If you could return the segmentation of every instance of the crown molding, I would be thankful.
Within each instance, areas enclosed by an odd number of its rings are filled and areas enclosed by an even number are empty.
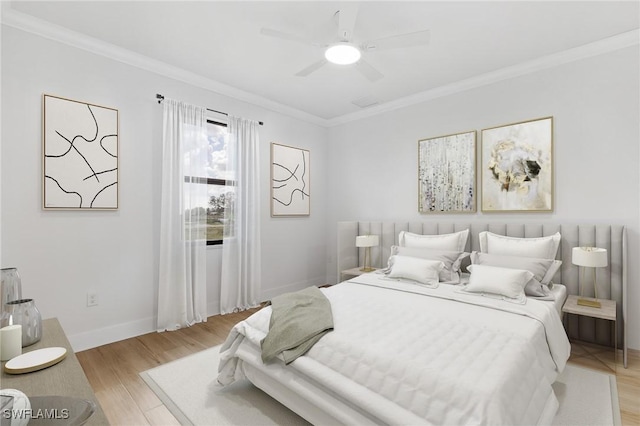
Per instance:
[[[414,105],[494,83],[551,68],[572,62],[608,53],[640,44],[640,30],[634,30],[591,43],[501,69],[411,95],[354,113],[348,114],[328,120],[327,126],[332,127]]]
[[[469,90],[587,58],[604,54],[640,44],[640,30],[634,30],[581,46],[487,73],[418,93],[352,113],[330,119],[322,118],[268,99],[224,84],[172,65],[133,52],[14,10],[6,2],[2,2],[1,20],[2,24],[121,62],[142,69],[264,108],[323,127],[333,127]]]
[[[1,16],[2,24],[105,57],[125,64],[192,85],[226,96],[258,106],[323,127],[327,127],[327,120],[254,94],[224,84],[172,65],[148,57],[114,45],[65,28],[26,14],[13,10],[6,2],[2,2],[2,9]]]

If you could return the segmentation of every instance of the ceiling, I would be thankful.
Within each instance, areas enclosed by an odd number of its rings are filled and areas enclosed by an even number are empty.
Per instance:
[[[334,42],[337,34],[336,13],[345,3],[330,1],[311,2],[181,1],[42,1],[14,1],[2,11],[42,20],[173,66],[263,100],[270,105],[280,105],[326,122],[352,116],[362,110],[354,101],[373,102],[369,109],[381,108],[412,96],[518,66],[621,34],[638,31],[640,19],[639,1],[573,1],[445,2],[423,1],[357,2],[358,14],[354,29],[354,40],[361,41],[430,29],[429,45],[366,53],[362,57],[385,76],[374,83],[366,79],[354,66],[326,65],[304,78],[294,74],[323,57],[323,48],[261,35],[261,27],[304,36],[322,43]]]

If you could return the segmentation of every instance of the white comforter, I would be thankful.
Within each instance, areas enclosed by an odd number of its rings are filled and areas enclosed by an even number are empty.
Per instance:
[[[305,355],[284,368],[293,369],[385,424],[536,424],[548,419],[548,408],[557,409],[557,402],[551,386],[565,365],[570,353],[570,346],[558,314],[552,303],[528,299],[526,304],[522,305],[475,295],[462,294],[457,286],[441,285],[434,289],[398,282],[387,281],[375,274],[368,274],[323,290],[331,302],[335,330],[324,337]],[[223,345],[218,381],[225,385],[243,377],[236,351],[240,344],[250,342],[258,347],[268,331],[270,312],[268,307],[236,325]]]

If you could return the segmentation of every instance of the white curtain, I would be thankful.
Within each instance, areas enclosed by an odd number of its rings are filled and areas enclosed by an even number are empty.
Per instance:
[[[207,319],[206,280],[206,220],[207,184],[185,182],[185,176],[206,176],[206,158],[208,147],[206,120],[206,108],[190,105],[166,98],[163,102],[163,123],[162,178],[159,279],[158,298],[158,316],[157,327],[158,331],[179,329]]]
[[[259,305],[261,282],[260,227],[260,187],[259,182],[260,168],[258,122],[230,116],[228,126],[229,136],[228,149],[228,167],[234,172],[235,186],[234,184],[235,196],[232,202],[225,207],[225,231],[223,245],[220,307],[223,314],[244,310]]]

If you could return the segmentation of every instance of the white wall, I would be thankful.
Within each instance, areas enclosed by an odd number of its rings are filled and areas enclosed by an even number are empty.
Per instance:
[[[161,107],[154,101],[157,93],[266,122],[261,131],[263,194],[262,240],[263,299],[309,285],[335,281],[335,236],[337,220],[397,219],[453,221],[463,220],[585,222],[614,223],[628,225],[630,254],[629,295],[630,318],[629,325],[630,347],[640,348],[640,300],[639,233],[640,229],[639,114],[638,51],[632,48],[576,62],[335,127],[326,129],[53,41],[4,26],[2,30],[2,56],[1,237],[2,267],[17,266],[23,278],[24,295],[35,299],[45,318],[57,315],[77,350],[154,330],[157,292]],[[549,115],[555,118],[555,211],[550,214],[491,214],[423,216],[417,213],[417,141],[423,138],[489,127]],[[41,97],[44,92],[118,108],[120,112],[120,209],[115,212],[54,212],[41,210]],[[307,218],[271,218],[269,214],[269,143],[274,141],[311,150],[312,214]],[[218,312],[220,248],[209,248],[209,312]],[[86,308],[86,292],[97,291],[100,306]]]
[[[627,226],[629,243],[629,346],[640,349],[640,266],[640,178],[639,79],[640,73],[638,49],[634,47],[579,61],[479,88],[332,128],[330,132],[328,157],[329,171],[328,258],[327,275],[332,283],[336,281],[336,222],[344,220],[412,220],[460,222],[475,220],[505,222],[613,223]],[[527,214],[419,215],[417,208],[417,140],[426,138],[486,128],[546,116],[554,116],[555,208],[553,213]]]
[[[2,202],[1,231],[2,267],[16,266],[22,277],[24,297],[34,298],[44,318],[58,317],[75,349],[79,350],[155,330],[158,263],[162,107],[155,102],[155,93],[265,122],[260,131],[262,167],[262,233],[263,295],[266,299],[282,292],[325,283],[325,262],[326,186],[322,177],[326,168],[326,129],[174,80],[16,29],[2,26]],[[43,92],[117,108],[120,115],[120,205],[118,211],[42,211],[41,206],[41,99]],[[311,150],[311,217],[271,219],[269,207],[269,166],[270,144],[274,141]],[[219,274],[221,251],[218,246],[209,249],[208,305],[211,314],[219,312]],[[88,291],[98,292],[99,306],[85,307]]]

